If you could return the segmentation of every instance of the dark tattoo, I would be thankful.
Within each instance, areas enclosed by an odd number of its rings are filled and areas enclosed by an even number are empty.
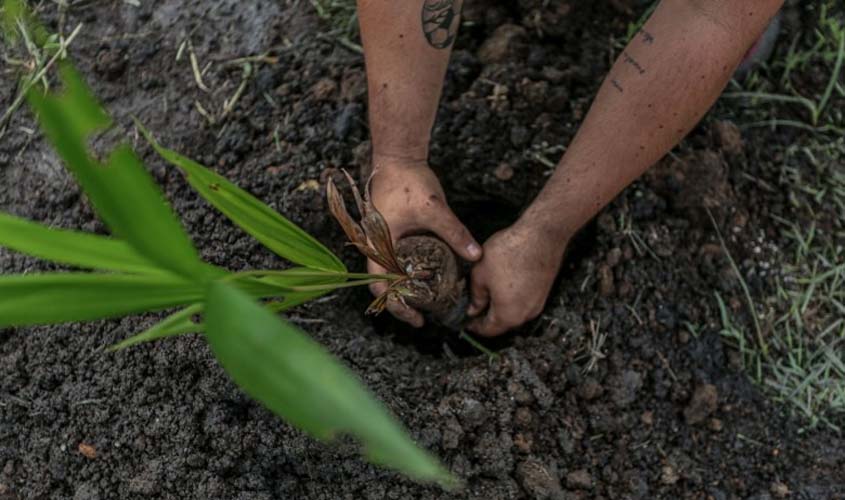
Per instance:
[[[421,14],[422,30],[429,44],[433,47],[439,49],[444,49],[450,47],[454,41],[457,33],[460,19],[460,14],[463,0],[424,0]]]
[[[642,37],[643,42],[646,44],[651,45],[654,41],[655,39],[653,35],[647,31],[643,29],[639,29],[639,33]]]
[[[641,75],[645,73],[645,69],[629,54],[625,50],[622,55],[624,62],[625,62],[633,66]]]
[[[611,79],[611,84],[621,93],[623,93],[623,89],[619,82],[615,79]]]

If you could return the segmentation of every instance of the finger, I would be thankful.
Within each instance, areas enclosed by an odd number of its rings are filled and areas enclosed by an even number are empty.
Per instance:
[[[471,303],[467,310],[467,316],[474,317],[480,314],[489,305],[489,290],[483,279],[477,265],[476,267],[472,272],[470,290],[471,288]]]
[[[388,283],[385,281],[379,281],[369,285],[369,288],[372,294],[377,297],[381,295],[388,290]],[[386,274],[388,271],[381,266],[370,260],[367,260],[367,267],[369,274]]]
[[[442,239],[462,258],[471,262],[477,262],[482,256],[482,249],[465,226],[460,221],[447,207],[430,221],[431,229]]]
[[[386,309],[396,318],[416,328],[421,328],[424,324],[424,319],[421,313],[407,306],[396,300],[389,300],[387,304]]]
[[[491,305],[487,313],[482,317],[474,319],[467,325],[467,329],[481,336],[490,337],[496,336],[506,332],[509,328],[497,317],[496,312],[493,305]]]

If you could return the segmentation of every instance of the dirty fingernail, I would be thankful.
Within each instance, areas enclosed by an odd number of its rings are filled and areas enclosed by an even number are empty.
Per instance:
[[[481,247],[476,243],[470,243],[466,248],[468,253],[470,257],[474,259],[478,259],[481,255],[482,251]]]

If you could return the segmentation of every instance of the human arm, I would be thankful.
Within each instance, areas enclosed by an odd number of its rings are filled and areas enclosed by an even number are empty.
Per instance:
[[[664,0],[619,57],[608,74],[576,136],[541,192],[513,226],[493,236],[484,246],[484,258],[473,270],[471,316],[485,313],[470,325],[470,329],[482,335],[498,335],[539,315],[559,269],[565,248],[574,233],[593,217],[623,189],[664,155],[694,127],[716,100],[747,50],[760,35],[784,0],[753,0],[738,2],[723,0]]]
[[[412,234],[430,232],[439,236],[460,256],[470,262],[481,258],[481,248],[449,208],[441,185],[428,165],[428,151],[430,138],[452,45],[458,29],[462,0],[416,0],[410,1],[358,0],[358,14],[367,71],[370,131],[372,140],[374,175],[371,194],[374,204],[387,221],[394,239]],[[422,326],[423,319],[420,313],[392,301],[387,307],[395,316],[415,326]],[[370,287],[375,295],[381,294],[387,288],[383,282]],[[383,274],[383,270],[370,260],[367,267],[371,272]]]

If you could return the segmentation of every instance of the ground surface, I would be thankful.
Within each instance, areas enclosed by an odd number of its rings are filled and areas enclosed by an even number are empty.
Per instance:
[[[769,216],[790,211],[778,186],[777,161],[770,146],[797,140],[794,133],[756,129],[743,132],[744,146],[731,143],[719,120],[732,116],[730,106],[720,105],[667,162],[630,188],[576,241],[543,317],[518,333],[487,345],[501,354],[493,361],[450,334],[434,329],[414,333],[385,318],[372,322],[362,316],[369,298],[363,289],[345,292],[292,314],[306,330],[348,364],[405,423],[415,437],[468,484],[454,495],[413,483],[361,461],[352,443],[324,445],[302,435],[244,396],[224,374],[201,337],[187,336],[110,355],[104,348],[152,324],[154,317],[44,328],[0,329],[0,499],[200,498],[204,499],[617,498],[769,498],[790,491],[793,499],[845,498],[845,440],[823,427],[798,435],[805,422],[787,416],[787,408],[764,398],[742,372],[736,354],[723,344],[713,291],[717,289],[741,322],[744,296],[719,245],[705,208],[710,208],[737,259],[778,265],[782,241]],[[361,55],[318,33],[322,25],[306,2],[165,2],[85,2],[59,20],[51,3],[44,15],[55,29],[86,23],[71,52],[126,136],[134,137],[129,116],[136,113],[165,144],[206,163],[277,208],[360,267],[360,259],[342,246],[341,230],[326,216],[321,173],[332,167],[358,168],[365,149],[365,90]],[[453,59],[431,153],[454,205],[481,238],[506,225],[541,186],[549,166],[572,135],[607,67],[617,41],[636,17],[602,2],[550,3],[553,13],[532,14],[546,4],[526,0],[511,8],[492,1],[467,10],[469,21]],[[19,129],[33,126],[28,110],[18,111],[0,145],[0,209],[53,225],[104,232],[86,200],[42,139]],[[279,267],[280,261],[201,202],[181,177],[138,145],[207,260],[235,269]],[[254,64],[257,72],[230,113],[211,126],[194,104],[217,116],[242,79],[241,65],[225,61],[265,52],[279,58],[276,64]],[[50,269],[38,261],[0,249],[0,273]],[[517,35],[507,51],[478,51],[483,41],[506,22]],[[814,13],[791,7],[784,40],[813,29]],[[185,39],[190,39],[210,93],[198,89],[186,53],[175,59]],[[0,90],[4,110],[16,92],[13,79],[4,77]],[[759,274],[748,282],[754,297],[765,295],[769,281]],[[607,340],[594,348],[592,371],[589,345],[604,334]],[[540,25],[554,13],[562,20],[550,27]]]

